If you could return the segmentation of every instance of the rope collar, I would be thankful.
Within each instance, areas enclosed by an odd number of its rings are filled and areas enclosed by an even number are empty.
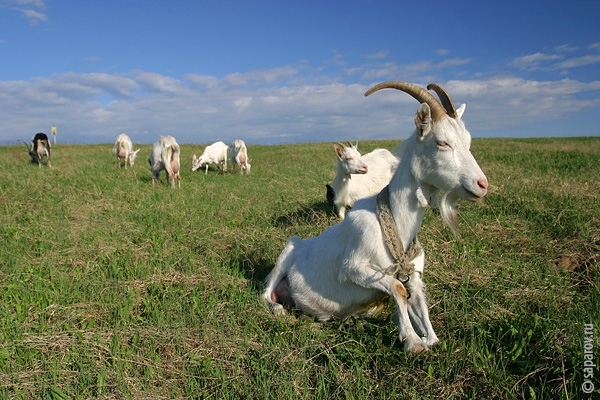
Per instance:
[[[385,243],[395,262],[385,270],[385,274],[392,275],[405,284],[415,270],[413,261],[423,250],[416,236],[405,253],[401,238],[399,236],[389,202],[389,186],[385,186],[377,196],[377,214]],[[399,279],[406,276],[405,280]]]

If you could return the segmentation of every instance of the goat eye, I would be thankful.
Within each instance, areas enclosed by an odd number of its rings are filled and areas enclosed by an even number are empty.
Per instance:
[[[437,141],[437,145],[442,148],[445,148],[450,149],[451,147],[447,142],[443,141]]]

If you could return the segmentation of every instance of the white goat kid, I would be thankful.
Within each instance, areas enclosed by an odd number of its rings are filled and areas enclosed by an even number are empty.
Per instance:
[[[113,147],[113,153],[117,159],[117,164],[120,169],[121,165],[121,158],[124,162],[124,166],[126,170],[128,162],[131,167],[134,167],[135,160],[140,149],[133,151],[133,145],[131,140],[129,136],[123,133],[117,137]]]
[[[248,157],[247,149],[244,141],[240,139],[236,139],[232,144],[230,148],[230,162],[234,171],[237,165],[240,169],[240,174],[242,174],[245,170],[246,174],[250,173],[251,168],[250,161]]]
[[[386,149],[376,149],[362,156],[357,148],[358,143],[354,145],[349,142],[350,146],[346,146],[340,143],[333,146],[337,157],[337,171],[332,186],[334,193],[334,206],[335,212],[339,219],[344,220],[346,209],[352,207],[357,200],[376,194],[389,183],[399,163],[399,159]]]
[[[179,189],[180,187],[180,148],[175,139],[171,136],[163,136],[153,146],[151,154],[148,160],[151,168],[153,179],[153,184],[160,180],[160,171],[165,170],[168,182],[172,188],[175,184],[175,180],[177,180]]]
[[[227,172],[227,155],[229,147],[222,141],[218,141],[206,147],[200,157],[196,157],[194,153],[192,163],[192,171],[195,171],[199,168],[206,163],[205,174],[206,175],[208,171],[209,164],[216,163],[218,167],[221,166],[223,172]]]
[[[398,312],[399,338],[405,341],[405,351],[420,352],[437,343],[438,339],[430,322],[422,280],[424,268],[424,254],[422,250],[411,262],[414,268],[406,281],[400,281],[407,276],[391,272],[389,268],[397,262],[386,244],[377,211],[377,196],[372,196],[358,201],[342,222],[332,226],[317,237],[303,240],[296,236],[290,238],[267,279],[263,299],[276,315],[283,315],[286,309],[293,307],[322,321],[353,316],[371,315],[379,310],[389,295],[393,298]],[[441,103],[428,91],[416,85],[404,82],[385,82],[371,88],[365,96],[384,88],[394,88],[406,92],[421,103],[415,117],[416,131],[403,143],[400,164],[389,184],[389,206],[400,242],[405,252],[411,248],[420,228],[427,204],[423,199],[438,191],[444,192],[439,198],[440,212],[445,222],[456,231],[456,199],[479,200],[487,193],[487,179],[470,152],[471,137],[461,119],[465,105],[456,110],[450,98],[439,85],[428,85],[439,94]]]

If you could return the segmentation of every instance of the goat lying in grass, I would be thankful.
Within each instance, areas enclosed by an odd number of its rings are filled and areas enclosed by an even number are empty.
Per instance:
[[[398,313],[399,336],[408,352],[420,352],[437,343],[438,339],[430,322],[422,278],[424,267],[424,252],[414,245],[428,204],[426,199],[441,191],[438,201],[442,218],[452,230],[456,231],[456,199],[479,200],[487,193],[488,181],[470,151],[471,137],[461,119],[465,105],[456,110],[449,95],[438,85],[427,86],[437,92],[441,103],[429,92],[420,86],[404,82],[384,82],[367,91],[365,96],[384,88],[394,88],[406,92],[421,103],[415,117],[416,131],[402,144],[400,164],[389,184],[382,192],[390,200],[378,201],[379,195],[359,200],[341,223],[331,226],[319,236],[304,240],[296,236],[290,238],[268,277],[262,297],[274,314],[281,315],[293,307],[321,321],[352,316],[369,316],[378,311],[389,296],[393,297]],[[402,264],[392,253],[390,242],[382,231],[382,227],[390,227],[389,220],[399,239],[391,244],[399,245],[404,252],[416,253],[409,261]],[[384,219],[379,211],[381,203],[387,206],[392,218]]]
[[[386,149],[376,149],[371,152],[361,156],[356,144],[347,146],[340,143],[333,146],[338,159],[336,175],[332,184],[334,195],[334,210],[339,219],[344,220],[346,209],[352,207],[357,200],[376,194],[389,183],[399,163],[399,159]]]

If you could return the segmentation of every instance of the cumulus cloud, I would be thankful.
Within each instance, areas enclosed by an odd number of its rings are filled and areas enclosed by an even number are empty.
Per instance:
[[[228,141],[241,137],[249,143],[273,144],[292,141],[326,141],[405,138],[414,130],[413,116],[418,104],[413,98],[397,91],[382,91],[365,98],[363,93],[375,82],[399,78],[424,85],[434,81],[446,86],[457,104],[468,103],[465,119],[472,133],[512,129],[537,123],[557,120],[599,107],[600,81],[586,82],[574,79],[534,80],[516,76],[494,76],[478,79],[442,79],[447,71],[472,63],[469,58],[448,58],[435,61],[424,60],[403,64],[370,60],[364,65],[356,65],[354,75],[344,83],[339,75],[329,76],[306,63],[270,69],[239,72],[220,77],[191,73],[180,78],[149,71],[133,71],[126,73],[65,73],[17,81],[0,81],[0,142],[4,143],[30,137],[35,132],[48,130],[50,126],[58,126],[63,140],[69,142],[111,142],[117,134],[126,131],[136,143],[153,143],[159,135],[172,134],[182,143],[206,143],[218,140]]]

